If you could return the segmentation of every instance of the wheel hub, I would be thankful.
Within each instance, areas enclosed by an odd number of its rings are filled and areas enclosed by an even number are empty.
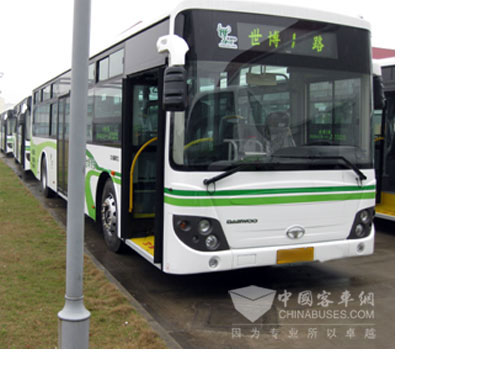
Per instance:
[[[102,222],[104,227],[109,234],[112,235],[116,232],[117,216],[117,212],[114,198],[110,193],[105,199],[102,205]]]

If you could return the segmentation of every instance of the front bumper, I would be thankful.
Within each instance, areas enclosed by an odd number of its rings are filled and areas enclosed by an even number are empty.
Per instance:
[[[348,239],[337,241],[285,246],[278,246],[258,248],[234,249],[216,252],[203,252],[195,251],[181,244],[174,250],[166,255],[163,270],[168,273],[181,274],[188,274],[208,272],[224,271],[244,268],[277,265],[277,254],[278,250],[284,250],[311,247],[314,251],[314,261],[323,262],[336,259],[370,255],[374,253],[374,241],[375,231],[373,225],[369,236],[361,239]]]

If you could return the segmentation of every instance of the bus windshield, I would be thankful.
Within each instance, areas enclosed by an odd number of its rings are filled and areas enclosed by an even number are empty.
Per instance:
[[[344,55],[340,43],[350,43],[347,31],[342,26],[328,26],[323,23],[295,21],[281,18],[284,23],[263,18],[243,20],[240,13],[233,18],[222,15],[214,22],[217,26],[211,43],[206,32],[198,33],[194,41],[190,33],[195,31],[196,19],[205,15],[192,13],[183,33],[191,48],[187,55],[188,89],[188,106],[186,112],[173,113],[171,154],[172,162],[178,169],[199,170],[223,170],[239,164],[255,162],[252,169],[327,169],[338,165],[338,161],[324,160],[325,156],[344,157],[360,168],[372,168],[370,80],[370,65],[368,60],[362,60],[365,50],[358,55],[353,52]],[[278,34],[277,48],[268,37],[268,35]],[[199,45],[201,38],[198,34],[205,34],[204,45]],[[237,48],[221,42],[234,41]],[[366,39],[362,45],[370,47]],[[227,29],[228,33],[221,34],[222,29]],[[359,39],[358,34],[351,41]],[[262,43],[260,36],[266,39]]]

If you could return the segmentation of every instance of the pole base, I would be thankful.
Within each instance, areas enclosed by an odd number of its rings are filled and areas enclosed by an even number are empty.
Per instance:
[[[88,349],[89,343],[89,328],[90,312],[83,306],[83,298],[72,299],[65,296],[66,301],[63,309],[58,313],[59,323],[59,348],[64,349]]]

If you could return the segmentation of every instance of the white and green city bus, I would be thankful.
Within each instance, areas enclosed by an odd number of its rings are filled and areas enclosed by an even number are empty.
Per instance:
[[[219,271],[296,262],[321,261],[372,254],[374,249],[374,231],[375,181],[371,119],[373,110],[371,49],[369,25],[366,21],[311,9],[234,1],[185,1],[157,21],[131,33],[123,40],[90,58],[85,191],[85,213],[99,223],[109,249],[117,253],[127,245],[165,272],[179,274]],[[33,94],[33,128],[31,166],[47,197],[54,192],[67,199],[70,86],[70,70],[36,88]]]
[[[31,104],[32,98],[28,97],[24,99],[13,108],[15,116],[15,124],[13,130],[13,155],[17,163],[21,165],[23,171],[27,171],[30,170],[30,150],[31,128]]]
[[[0,114],[0,150],[6,155],[12,155],[14,150],[13,151],[14,143],[14,136],[13,132],[15,124],[16,119],[15,114],[13,109],[9,109]]]

